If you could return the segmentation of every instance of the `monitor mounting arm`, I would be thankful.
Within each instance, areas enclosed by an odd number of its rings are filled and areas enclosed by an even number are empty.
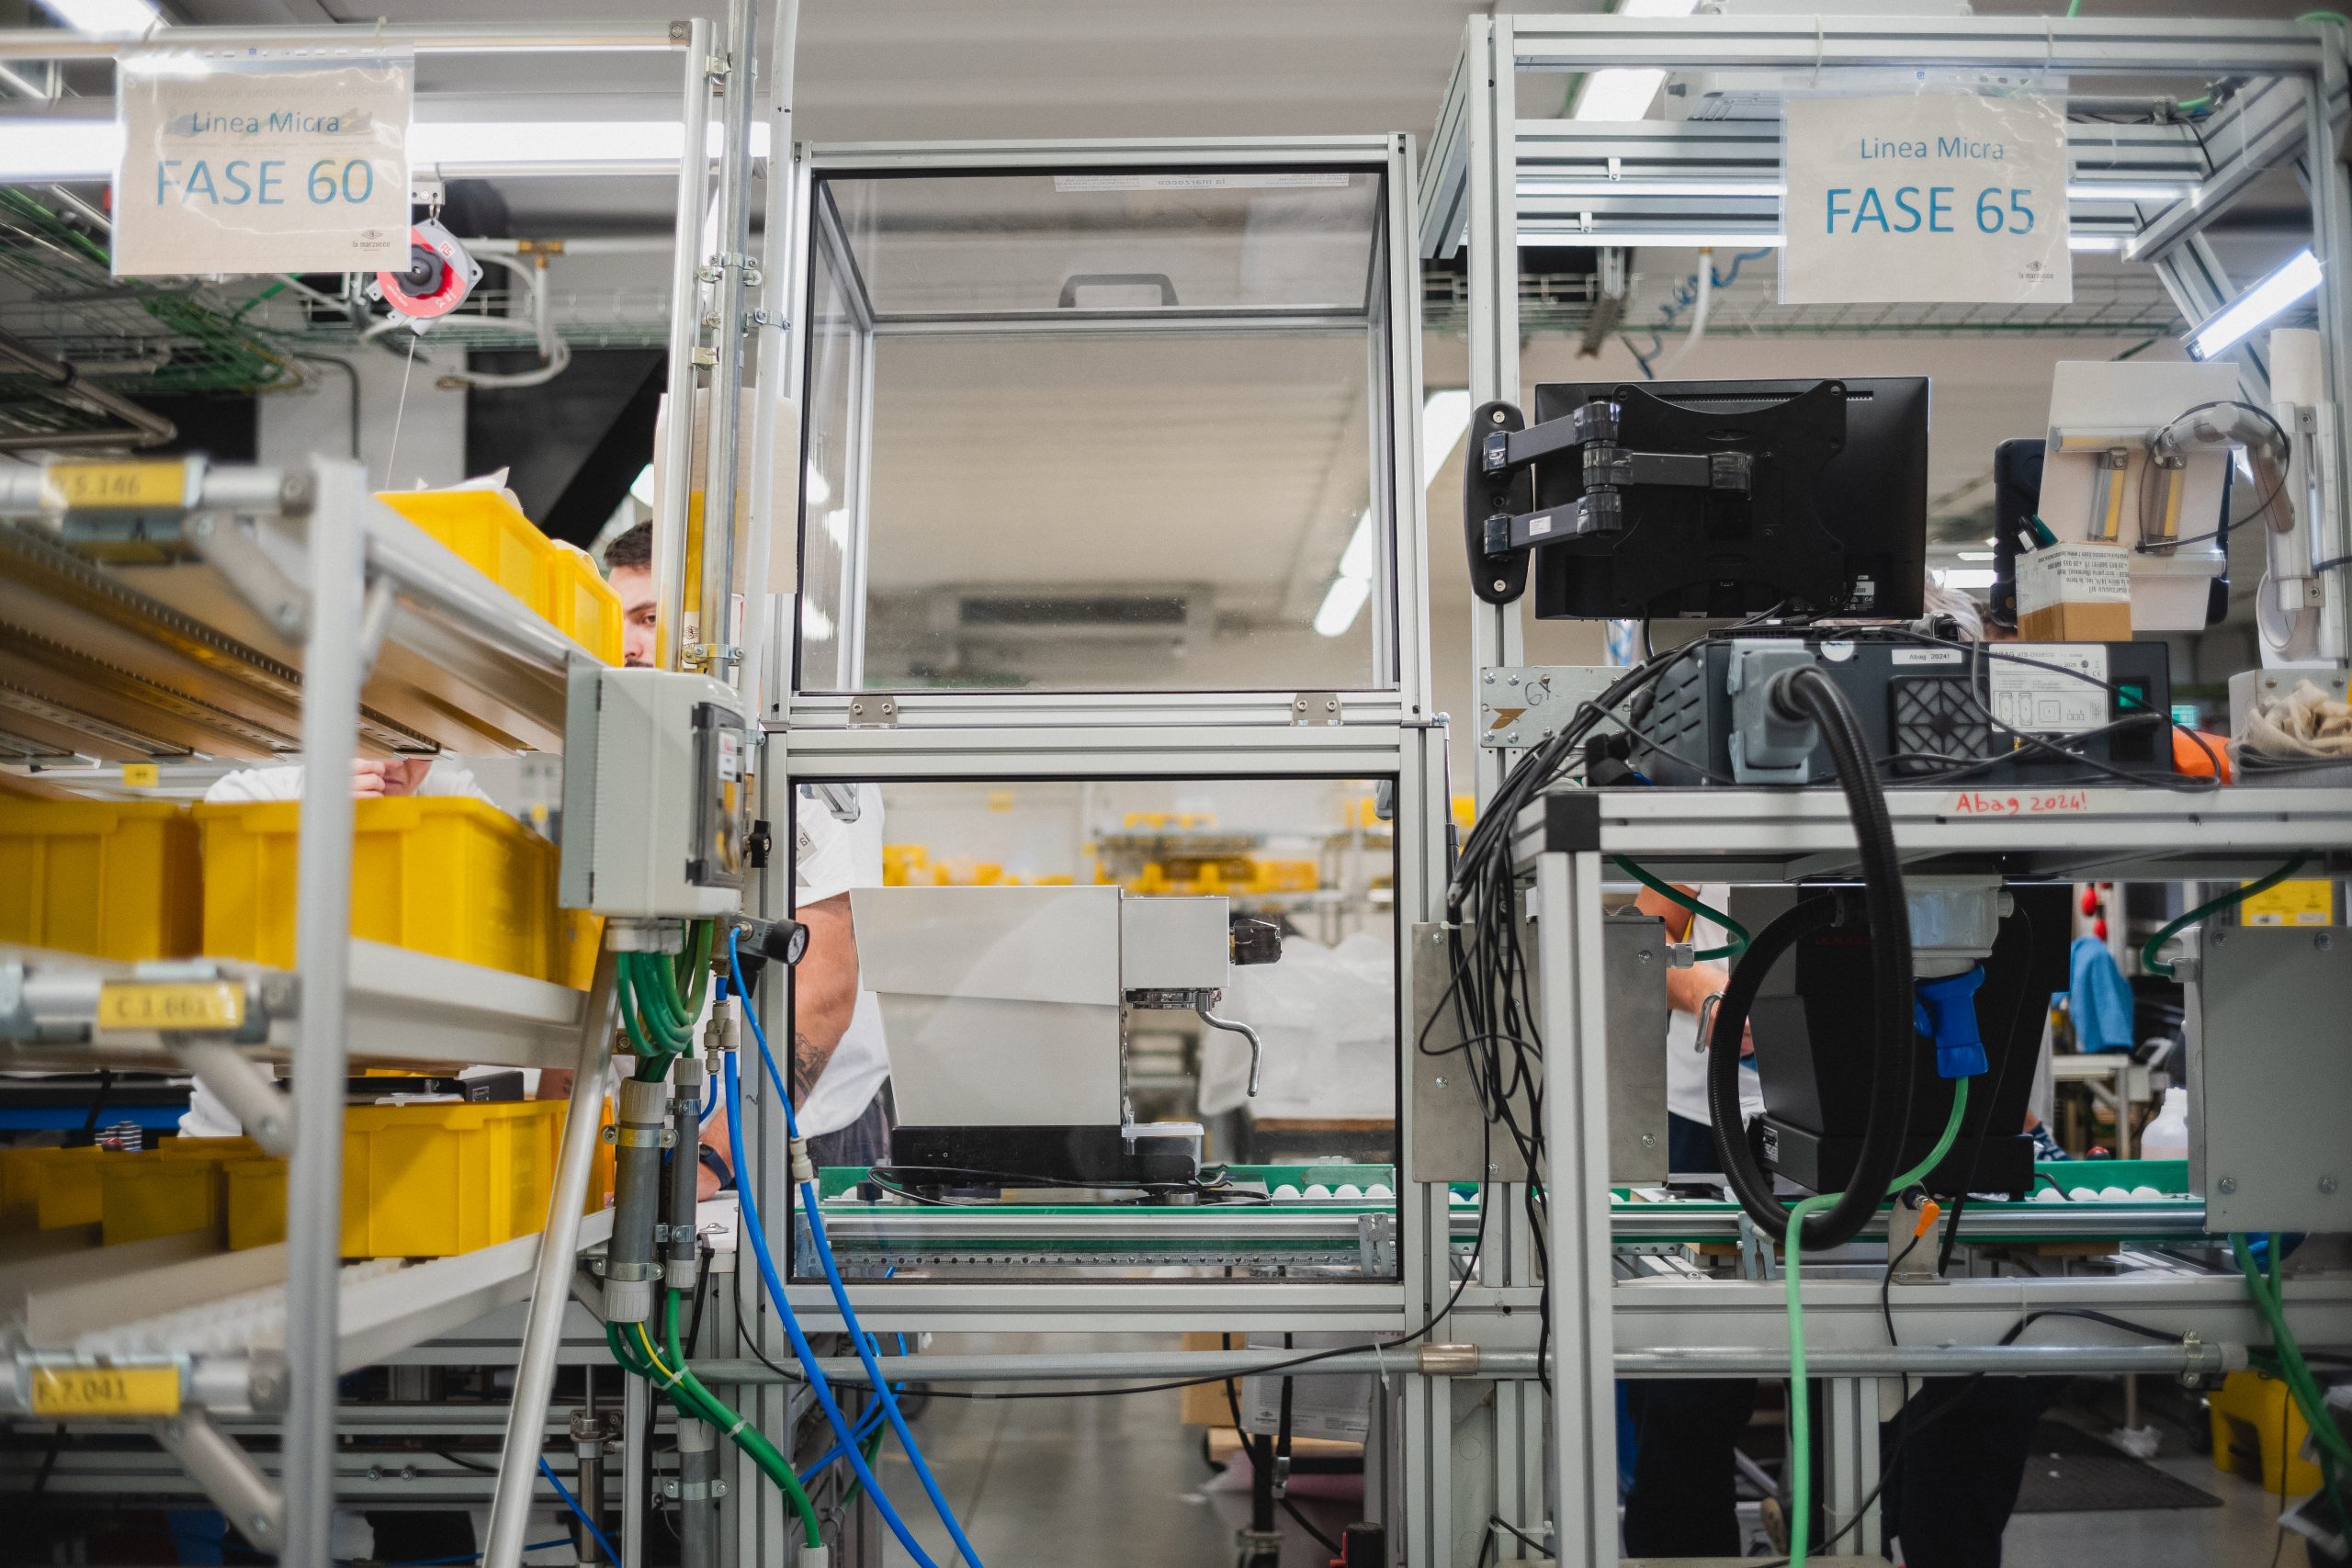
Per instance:
[[[1527,428],[1520,410],[1507,403],[1486,404],[1474,417],[1474,428],[1482,431],[1476,460],[1465,464],[1465,529],[1474,589],[1488,604],[1507,604],[1523,592],[1528,552],[1543,545],[1623,529],[1623,491],[1640,486],[1674,486],[1748,495],[1753,484],[1755,459],[1749,452],[1730,448],[1702,454],[1647,452],[1633,449],[1620,440],[1622,407],[1616,400],[1592,400],[1561,417]],[[1561,506],[1533,509],[1530,471],[1535,463],[1570,452],[1582,466],[1582,493]]]

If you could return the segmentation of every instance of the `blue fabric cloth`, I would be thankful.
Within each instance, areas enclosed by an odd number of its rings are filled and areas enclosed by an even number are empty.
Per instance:
[[[2110,952],[2103,942],[2088,935],[2077,938],[2071,948],[2069,1010],[2079,1050],[2086,1052],[2126,1050],[2133,1048],[2133,996]]]

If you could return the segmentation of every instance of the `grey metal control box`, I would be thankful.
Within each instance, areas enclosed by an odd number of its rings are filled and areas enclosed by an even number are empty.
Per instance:
[[[740,696],[728,683],[696,673],[645,669],[576,669],[568,694],[560,904],[616,918],[705,918],[731,912],[741,904],[752,736]]]
[[[2344,1109],[2352,1103],[2352,1052],[2346,1049],[2343,1021],[2352,1016],[2352,933],[2341,928],[2212,927],[2201,935],[2190,1013],[2190,1184],[2205,1200],[2208,1229],[2213,1232],[2352,1231],[2352,1127]]]

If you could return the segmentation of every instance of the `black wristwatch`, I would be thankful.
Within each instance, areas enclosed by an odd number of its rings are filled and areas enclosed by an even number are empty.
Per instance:
[[[719,1190],[730,1190],[736,1186],[734,1173],[728,1163],[716,1149],[707,1145],[699,1145],[699,1159],[702,1166],[717,1174],[719,1179]]]

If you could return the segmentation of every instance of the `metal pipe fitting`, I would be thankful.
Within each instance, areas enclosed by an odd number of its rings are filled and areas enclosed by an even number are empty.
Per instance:
[[[642,1323],[651,1317],[655,1283],[662,1272],[656,1261],[655,1227],[659,1218],[662,1151],[669,1143],[667,1085],[631,1078],[622,1084],[616,1123],[607,1135],[616,1145],[614,1220],[605,1267],[605,1316],[608,1322]]]

